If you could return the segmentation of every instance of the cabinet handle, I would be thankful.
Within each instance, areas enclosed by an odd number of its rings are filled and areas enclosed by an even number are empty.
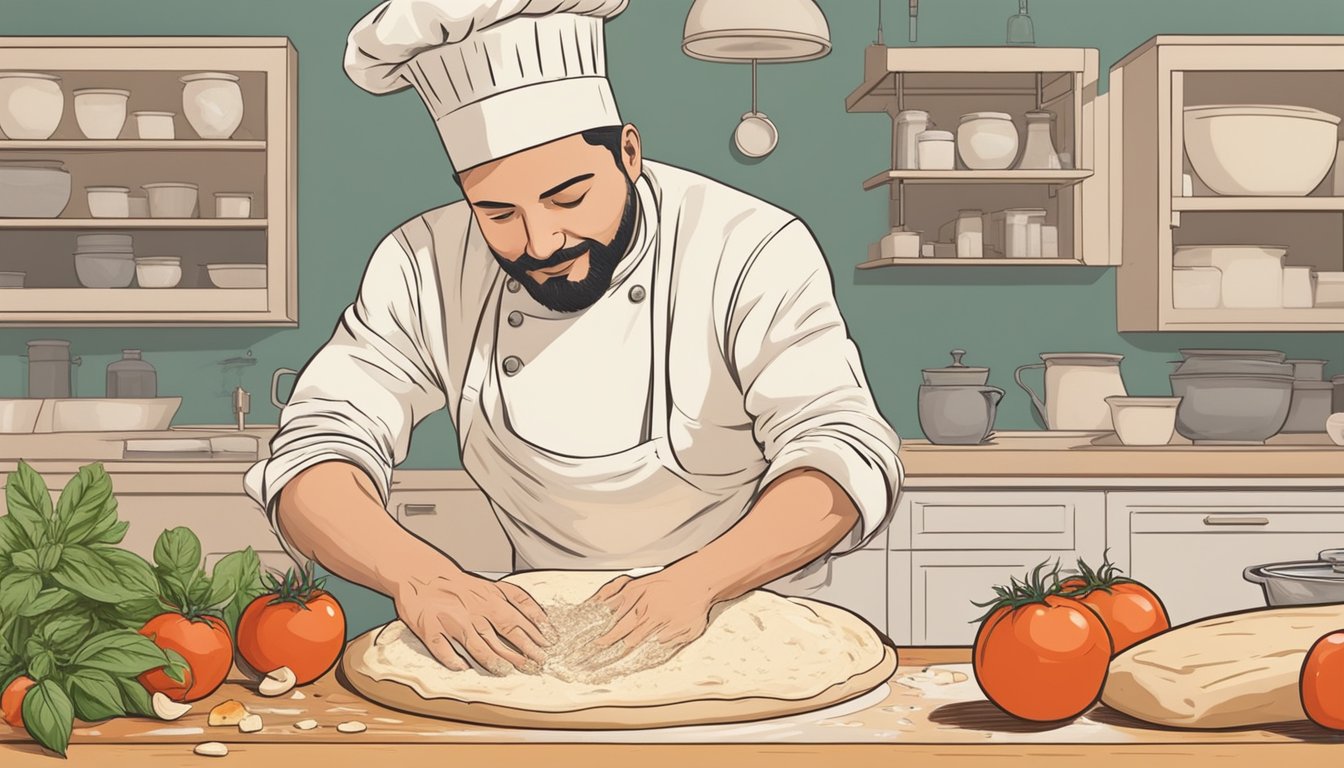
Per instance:
[[[409,503],[401,505],[405,517],[418,516],[430,516],[438,514],[435,503]]]
[[[1212,526],[1261,526],[1268,525],[1270,521],[1267,517],[1252,517],[1236,515],[1226,515],[1222,516],[1210,515],[1203,518],[1204,524]]]

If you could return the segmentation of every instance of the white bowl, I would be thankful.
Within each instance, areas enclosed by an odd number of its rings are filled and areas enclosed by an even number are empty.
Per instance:
[[[183,85],[183,111],[189,123],[203,140],[229,140],[242,121],[244,105],[237,75],[217,72],[202,72],[179,78]]]
[[[76,236],[76,242],[77,250],[84,251],[109,250],[125,250],[129,252],[133,245],[133,235],[114,233],[88,233]]]
[[[128,205],[129,217],[139,219],[149,218],[149,210],[147,193],[140,195],[128,195]]]
[[[135,274],[135,266],[132,256],[128,253],[75,253],[76,274],[81,285],[88,288],[121,288],[130,286]]]
[[[64,109],[64,97],[58,76],[42,73],[0,72],[0,129],[9,140],[44,140],[50,138],[58,128]]]
[[[1016,158],[1020,138],[1009,114],[996,112],[981,112],[963,115],[957,129],[956,136],[957,153],[966,167],[973,170],[1002,170],[1010,168]]]
[[[89,212],[92,217],[99,218],[126,218],[129,214],[129,207],[128,198],[129,188],[114,186],[92,186],[86,188]]]
[[[1109,396],[1104,399],[1109,407],[1117,436],[1124,445],[1150,446],[1167,445],[1174,435],[1177,410],[1181,397],[1157,397]]]
[[[180,407],[182,398],[176,396],[152,398],[83,398],[57,399],[53,401],[51,432],[100,431],[160,431],[168,429],[174,416]]]
[[[137,126],[137,134],[141,140],[171,140],[175,138],[174,121],[173,123],[174,113],[170,112],[150,111],[137,111],[132,114]]]
[[[176,287],[180,282],[182,275],[179,257],[139,257],[134,260],[136,281],[140,288],[169,288]]]
[[[1211,105],[1185,108],[1184,114],[1185,149],[1194,171],[1207,186],[1219,195],[1248,196],[1306,196],[1318,186],[1332,167],[1337,147],[1340,117],[1311,108],[1273,105]]]
[[[211,264],[206,266],[211,281],[217,288],[264,288],[266,284],[266,266],[262,264]]]
[[[0,288],[23,288],[26,275],[26,272],[5,271],[7,272],[0,272]]]
[[[1336,413],[1327,418],[1326,425],[1326,431],[1331,440],[1337,445],[1344,446],[1344,413]]]
[[[112,140],[118,138],[125,123],[127,115],[127,102],[130,94],[127,90],[103,88],[77,89],[74,96],[76,119],[81,130],[89,140]]]
[[[249,218],[251,214],[251,206],[253,195],[249,193],[222,192],[215,194],[216,208],[216,218]]]
[[[25,218],[56,218],[64,211],[69,202],[71,191],[71,176],[60,161],[42,160],[0,160],[0,217]]]
[[[197,204],[198,188],[195,184],[180,182],[162,182],[142,185],[148,195],[149,211],[151,218],[194,218]]]

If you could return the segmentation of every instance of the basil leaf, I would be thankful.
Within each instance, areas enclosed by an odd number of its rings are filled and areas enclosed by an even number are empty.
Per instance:
[[[162,569],[171,573],[184,575],[198,569],[201,564],[201,546],[195,534],[185,526],[163,531],[156,543],[153,552],[154,562]]]
[[[166,610],[156,595],[128,601],[119,605],[117,613],[109,618],[109,622],[115,626],[137,630],[144,626],[148,621]]]
[[[105,504],[112,495],[112,484],[101,464],[92,464],[81,467],[61,493],[56,505],[56,518],[60,520],[66,543],[80,543],[101,517]]]
[[[104,603],[117,604],[131,597],[121,583],[118,572],[112,563],[99,552],[81,545],[72,545],[65,548],[60,563],[51,575],[58,584],[91,600]]]
[[[81,720],[88,722],[98,721],[125,715],[126,711],[120,687],[111,675],[101,670],[85,668],[79,668],[70,675],[69,684],[75,715]]]
[[[149,639],[128,628],[103,633],[92,638],[71,658],[71,664],[77,667],[84,667],[103,670],[115,676],[135,676],[166,665],[168,660],[163,651]]]
[[[9,554],[29,545],[26,535],[20,528],[16,520],[10,515],[0,516],[0,553]]]
[[[32,687],[24,696],[22,708],[22,719],[29,734],[41,745],[64,756],[68,747],[74,720],[73,704],[65,692],[53,681],[45,680]]]
[[[188,592],[189,601],[192,606],[197,609],[205,607],[204,604],[212,589],[211,578],[204,576],[203,572],[193,581],[189,587]]]
[[[75,594],[61,587],[53,587],[40,591],[35,598],[28,602],[18,609],[17,615],[23,617],[34,617],[68,607],[76,603],[78,599]]]
[[[134,677],[116,677],[115,681],[120,689],[124,706],[127,713],[143,716],[155,716],[150,695],[140,682]]]
[[[58,566],[64,547],[60,544],[45,544],[38,548],[38,568],[41,573],[50,573]]]
[[[35,598],[42,586],[42,577],[34,573],[15,572],[0,579],[0,613],[7,615],[18,615],[20,608]]]
[[[48,646],[61,655],[69,655],[78,649],[91,633],[92,627],[92,618],[86,614],[66,614],[56,616],[42,625],[38,632]]]
[[[254,579],[259,579],[259,559],[250,547],[243,551],[231,553],[222,558],[213,568],[211,589],[205,603],[210,607],[220,606],[231,602],[242,587],[251,585]]]
[[[49,679],[57,668],[57,662],[54,653],[48,650],[43,650],[30,655],[28,662],[28,671],[32,678],[39,681]]]
[[[260,560],[255,552],[249,547],[242,551],[230,554],[221,560],[214,568],[217,580],[221,570],[228,563],[226,574],[236,571],[239,577],[234,596],[222,610],[223,618],[231,633],[236,635],[237,622],[248,605],[258,597],[266,593],[262,580]]]
[[[171,649],[165,649],[165,654],[169,660],[169,664],[164,667],[163,670],[170,680],[179,683],[186,683],[186,676],[190,669],[190,665],[181,654]]]
[[[135,553],[109,546],[98,546],[89,548],[104,558],[113,566],[123,588],[128,601],[157,596],[159,586],[153,570],[149,563]]]
[[[104,522],[98,523],[92,531],[86,535],[81,543],[92,545],[115,545],[121,543],[129,529],[129,523],[117,520],[115,508],[112,513]]]
[[[53,515],[50,493],[40,475],[25,462],[20,460],[16,471],[9,474],[6,483],[6,503],[9,517],[13,519],[23,534],[25,546],[35,546],[46,542],[48,525]]]
[[[14,568],[20,572],[37,573],[41,572],[38,550],[31,548],[12,553],[11,560]]]

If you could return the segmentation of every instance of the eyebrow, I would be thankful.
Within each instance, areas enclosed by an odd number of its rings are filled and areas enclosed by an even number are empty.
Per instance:
[[[573,177],[547,190],[540,195],[538,199],[543,199],[551,197],[563,191],[569,187],[592,178],[595,174],[589,173]],[[475,207],[493,209],[513,208],[515,204],[487,200],[471,203]]]

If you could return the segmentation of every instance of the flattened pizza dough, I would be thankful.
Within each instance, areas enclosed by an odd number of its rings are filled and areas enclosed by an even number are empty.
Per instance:
[[[562,635],[539,674],[513,671],[500,677],[472,670],[456,672],[442,666],[403,622],[395,621],[354,640],[341,663],[345,678],[357,691],[384,704],[414,712],[480,722],[539,727],[629,727],[747,720],[812,710],[858,696],[883,683],[896,667],[895,652],[869,624],[847,611],[822,603],[758,590],[715,607],[706,633],[667,660],[651,646],[638,648],[616,666],[581,664],[575,654],[590,649],[588,641],[605,630],[605,619],[576,607],[621,572],[535,571],[505,577],[525,589],[546,608]]]

